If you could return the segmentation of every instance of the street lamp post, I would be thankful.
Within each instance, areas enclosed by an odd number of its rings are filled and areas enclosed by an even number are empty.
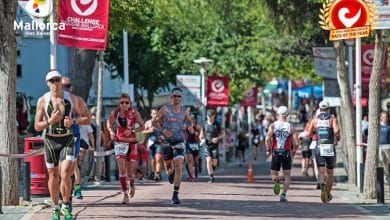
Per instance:
[[[206,57],[201,57],[201,58],[193,60],[193,62],[200,65],[201,81],[201,101],[202,105],[201,110],[202,116],[202,120],[205,120],[206,105],[207,105],[206,101],[205,90],[206,90],[205,83],[206,65],[212,63],[213,61],[213,60],[205,58]]]

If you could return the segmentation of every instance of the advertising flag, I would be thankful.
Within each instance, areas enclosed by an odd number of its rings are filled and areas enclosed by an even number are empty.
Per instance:
[[[255,87],[251,89],[246,92],[244,98],[243,96],[243,100],[241,102],[241,106],[256,106],[257,104],[257,87]]]
[[[109,0],[62,0],[58,2],[58,23],[64,23],[66,27],[62,30],[58,30],[58,43],[67,46],[86,49],[97,50],[105,50],[107,43],[108,20],[109,14]]]
[[[207,80],[207,106],[213,107],[224,106],[228,106],[229,102],[229,78],[224,76],[209,76]]]

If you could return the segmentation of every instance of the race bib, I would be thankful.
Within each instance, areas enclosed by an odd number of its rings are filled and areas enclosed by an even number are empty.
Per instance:
[[[315,149],[317,144],[317,141],[312,141],[309,147],[309,149]]]
[[[194,151],[199,150],[199,145],[196,143],[191,143],[193,144],[189,144],[189,147]]]
[[[127,156],[128,151],[129,149],[129,145],[128,143],[118,142],[114,142],[115,155],[118,156]]]
[[[320,156],[328,157],[333,156],[335,155],[334,151],[334,147],[333,144],[320,144],[319,146],[320,152]]]

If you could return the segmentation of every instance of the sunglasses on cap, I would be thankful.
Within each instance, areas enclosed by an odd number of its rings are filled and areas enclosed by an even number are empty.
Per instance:
[[[120,101],[120,104],[123,105],[127,105],[131,102],[127,101]]]
[[[61,80],[61,78],[54,78],[47,80],[51,83],[59,83]]]

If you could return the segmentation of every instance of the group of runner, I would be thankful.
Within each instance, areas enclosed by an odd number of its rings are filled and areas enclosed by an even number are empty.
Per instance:
[[[173,185],[171,204],[180,204],[179,194],[185,157],[187,162],[188,181],[192,181],[199,176],[199,151],[201,146],[205,148],[206,165],[210,184],[215,181],[214,170],[218,162],[218,145],[224,137],[224,129],[220,123],[215,120],[216,114],[215,108],[207,110],[207,120],[197,125],[195,115],[190,113],[190,109],[182,106],[182,92],[180,88],[174,88],[171,92],[169,103],[158,110],[152,110],[151,114],[152,118],[145,123],[137,110],[132,107],[130,96],[124,93],[120,95],[117,108],[111,112],[106,124],[109,135],[112,141],[118,166],[119,180],[123,195],[122,203],[127,205],[135,193],[134,175],[141,152],[148,150],[150,153],[152,178],[157,181],[161,181],[162,161],[170,183]],[[83,99],[71,93],[71,83],[69,78],[63,76],[56,70],[50,70],[46,76],[46,82],[50,90],[38,100],[34,127],[38,131],[44,131],[44,139],[45,159],[49,175],[49,189],[54,206],[53,210],[52,219],[60,219],[60,214],[64,215],[65,219],[73,219],[71,201],[73,188],[75,198],[82,198],[80,186],[80,172],[77,159],[80,154],[80,149],[94,151],[94,141],[92,133],[91,120],[87,107]],[[293,158],[300,145],[304,157],[302,174],[307,176],[307,166],[311,148],[313,160],[318,167],[318,179],[322,202],[326,203],[332,200],[333,170],[336,163],[336,155],[335,146],[339,138],[339,129],[336,118],[329,111],[329,103],[322,101],[317,112],[302,133],[298,136],[294,126],[287,121],[289,110],[286,106],[280,106],[277,111],[278,117],[275,122],[264,122],[264,116],[256,116],[256,123],[252,126],[254,150],[253,154],[255,161],[258,156],[258,148],[261,144],[265,144],[267,155],[271,157],[271,176],[274,183],[273,189],[274,193],[280,195],[280,202],[288,201],[286,196],[291,180],[291,168]],[[139,143],[136,134],[142,132],[145,136],[144,142]],[[281,192],[281,179],[278,172],[283,168],[283,187]],[[59,206],[59,195],[63,203]]]
[[[322,203],[327,203],[332,200],[332,196],[331,192],[334,180],[333,173],[336,163],[336,152],[335,147],[340,137],[340,130],[335,116],[331,114],[328,102],[322,100],[319,104],[319,108],[311,120],[307,124],[303,132],[298,135],[292,124],[287,121],[287,117],[289,113],[287,106],[280,106],[277,111],[278,119],[269,126],[265,139],[265,144],[267,151],[267,156],[271,156],[271,177],[274,182],[273,190],[276,195],[280,195],[280,202],[287,202],[287,197],[286,195],[291,182],[291,175],[292,161],[297,150],[301,147],[303,159],[302,174],[308,176],[307,171],[309,158],[313,160],[313,165],[315,170],[318,182],[318,189],[322,189],[320,195]],[[281,191],[281,179],[279,173],[281,167],[283,170],[283,186]]]
[[[207,112],[207,120],[201,124],[197,124],[195,115],[190,113],[190,109],[182,106],[182,92],[180,88],[174,88],[171,92],[169,103],[158,110],[151,111],[152,119],[145,123],[137,110],[132,108],[130,96],[124,93],[120,95],[117,108],[111,112],[106,124],[107,130],[112,141],[118,167],[120,185],[123,193],[122,204],[128,204],[135,193],[134,176],[141,151],[146,151],[146,147],[150,153],[152,176],[157,182],[161,179],[162,161],[170,183],[173,184],[172,204],[180,204],[179,193],[182,177],[182,172],[185,155],[187,155],[187,166],[190,182],[197,178],[199,171],[199,152],[201,146],[205,148],[206,165],[209,176],[209,184],[214,182],[214,169],[218,162],[218,144],[224,137],[224,129],[215,119],[216,111],[210,108]],[[82,98],[71,93],[71,83],[69,78],[63,77],[58,70],[50,70],[46,76],[46,82],[50,91],[38,99],[34,126],[37,131],[43,131],[45,159],[49,175],[48,187],[53,204],[52,219],[59,219],[62,214],[66,220],[73,219],[72,210],[72,190],[75,197],[81,199],[82,197],[80,186],[81,177],[77,159],[83,150],[93,151],[95,142],[91,126],[91,118],[86,105]],[[145,141],[139,143],[136,134],[142,132],[145,136]],[[150,158],[140,158],[146,161]],[[62,204],[58,203],[62,199]]]

